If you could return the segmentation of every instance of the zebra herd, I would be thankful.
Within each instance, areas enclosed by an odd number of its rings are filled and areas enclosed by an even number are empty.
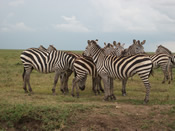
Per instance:
[[[59,76],[61,84],[60,90],[64,93],[68,92],[68,80],[70,75],[74,72],[74,78],[72,82],[72,91],[71,93],[74,97],[74,87],[76,90],[76,96],[79,97],[79,89],[84,90],[87,77],[87,75],[92,75],[92,89],[96,95],[96,93],[104,92],[104,100],[116,99],[113,89],[113,79],[117,78],[122,80],[122,95],[126,95],[126,85],[128,78],[138,74],[142,81],[146,89],[146,93],[144,101],[146,104],[149,100],[149,96],[150,88],[149,77],[152,72],[153,68],[161,68],[164,74],[164,78],[162,82],[163,84],[167,79],[169,84],[172,79],[172,68],[175,64],[175,56],[168,49],[161,45],[157,49],[155,54],[149,55],[144,52],[144,48],[145,40],[141,42],[139,41],[133,40],[133,44],[126,49],[124,49],[124,45],[119,42],[114,41],[113,44],[107,43],[109,44],[103,43],[106,45],[102,49],[98,44],[98,40],[88,40],[88,44],[85,50],[82,55],[77,54],[72,52],[68,52],[57,50],[54,46],[50,45],[47,49],[41,45],[39,48],[30,48],[22,52],[20,56],[22,62],[24,66],[23,78],[24,82],[23,89],[27,92],[33,92],[30,83],[30,75],[33,69],[34,69],[42,73],[50,73],[55,72],[54,83],[52,91],[55,96],[55,91]],[[101,84],[101,80],[103,81],[104,91]]]

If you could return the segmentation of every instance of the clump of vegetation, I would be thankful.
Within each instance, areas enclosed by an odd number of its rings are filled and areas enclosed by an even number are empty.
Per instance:
[[[22,104],[12,105],[14,106],[7,104],[0,104],[0,129],[11,129],[9,128],[28,130],[48,130],[61,129],[66,126],[67,120],[67,118],[71,117],[71,115],[75,115],[75,112],[82,112],[86,111],[90,108],[81,104],[67,105],[47,106],[34,106],[31,104]]]

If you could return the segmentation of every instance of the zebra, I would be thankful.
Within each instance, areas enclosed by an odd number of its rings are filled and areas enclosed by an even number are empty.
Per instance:
[[[144,101],[146,104],[149,100],[150,84],[148,79],[150,74],[151,74],[153,65],[152,66],[152,62],[149,56],[148,56],[141,54],[129,56],[124,56],[118,57],[111,55],[105,56],[104,51],[97,43],[97,41],[92,40],[88,40],[88,44],[84,52],[84,55],[91,56],[93,60],[96,65],[98,74],[100,75],[103,81],[104,85],[105,93],[104,100],[108,100],[110,96],[111,99],[116,99],[116,98],[113,93],[113,84],[110,78],[126,79],[136,74],[138,74],[142,80],[146,89],[146,93]]]
[[[96,66],[92,60],[92,59],[81,57],[77,57],[73,65],[74,67],[75,78],[73,79],[72,84],[72,96],[74,96],[74,88],[76,87],[76,93],[78,98],[79,96],[79,94],[78,89],[76,85],[77,85],[78,82],[82,82],[79,84],[83,85],[82,87],[80,86],[78,87],[82,90],[86,89],[85,88],[85,84],[87,77],[88,73],[90,75],[92,75],[92,81],[93,85],[91,86],[94,88],[92,88],[95,94],[96,94],[96,92],[95,88],[98,82],[98,76]]]
[[[37,48],[29,48],[21,53],[20,58],[24,66],[23,78],[24,82],[23,88],[25,92],[29,92],[28,91],[26,87],[28,84],[28,88],[31,93],[32,91],[32,89],[30,83],[30,75],[33,69],[34,69],[42,73],[50,73],[55,72],[54,84],[52,90],[52,91],[55,96],[55,90],[59,75],[60,75],[66,71],[67,69],[73,70],[73,63],[75,59],[75,56],[72,55],[62,51],[56,50],[52,50],[48,52]]]
[[[121,56],[126,56],[138,54],[144,54],[145,53],[143,45],[145,44],[146,40],[144,40],[140,43],[139,39],[137,42],[134,38],[133,40],[133,44],[126,49],[124,49],[124,50],[121,54]]]
[[[116,41],[113,41],[113,45],[109,43],[106,45],[105,46],[104,48],[103,48],[106,55],[111,55],[120,56],[122,51],[124,50],[124,44],[121,45],[120,42],[116,43]]]
[[[96,78],[93,76],[97,76],[96,75],[94,70],[96,69],[95,65],[90,57],[79,55],[81,54],[77,54],[72,52],[66,52],[69,54],[74,55],[76,59],[75,60],[73,66],[74,69],[72,70],[67,70],[66,73],[62,74],[60,77],[61,84],[62,86],[60,87],[64,87],[63,90],[61,90],[64,94],[64,92],[68,92],[68,82],[69,78],[73,71],[74,73],[75,79],[72,85],[74,85],[72,89],[72,91],[75,86],[77,91],[78,92],[78,90],[76,86],[77,82],[79,87],[82,91],[83,90],[85,89],[85,85],[86,79],[88,74],[92,75],[92,89],[96,96],[97,92],[99,95],[101,90],[101,92],[104,92],[103,88],[99,84],[99,89],[97,85],[97,89],[95,88],[97,84],[95,84],[99,82],[96,80],[100,78]],[[77,92],[77,97],[79,97],[79,92],[78,94]],[[74,93],[72,93],[72,96],[74,96]]]
[[[163,79],[162,83],[165,83],[165,78],[168,77],[169,77],[170,80],[173,80],[172,69],[174,66],[175,68],[175,55],[173,55],[173,53],[167,48],[161,45],[159,45],[156,50],[155,52],[156,54],[163,53],[169,55],[170,55],[171,59],[170,63],[169,61],[170,65],[171,66],[167,67],[168,69],[168,73],[169,75],[168,76],[164,76],[164,81]]]
[[[124,49],[124,44],[121,45],[119,41],[117,45],[115,40],[114,42],[113,40],[113,45],[109,43],[107,45],[104,41],[104,45],[105,45],[103,48],[105,56],[106,55],[112,55],[117,56],[117,57],[121,55],[121,54]],[[98,84],[100,89],[102,89],[101,78],[99,75]],[[111,82],[112,84],[112,80],[111,78]]]
[[[165,83],[166,78],[167,79],[169,84],[170,84],[170,82],[168,70],[173,62],[172,61],[172,57],[171,56],[167,54],[159,53],[160,54],[156,54],[150,55],[151,60],[152,59],[154,69],[155,68],[159,68],[159,66],[162,70],[164,75],[164,79],[163,79],[162,83]]]

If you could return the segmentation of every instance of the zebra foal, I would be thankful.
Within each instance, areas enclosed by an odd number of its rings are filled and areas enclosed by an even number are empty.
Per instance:
[[[148,79],[153,67],[151,59],[147,56],[139,54],[140,55],[124,56],[120,57],[112,56],[111,55],[105,56],[104,51],[97,43],[97,42],[93,40],[91,42],[89,39],[88,44],[84,52],[84,55],[89,56],[91,56],[93,60],[96,65],[98,74],[100,75],[104,83],[105,95],[104,99],[107,100],[110,98],[113,99],[115,99],[115,97],[113,93],[113,86],[110,79],[112,78],[116,78],[121,79],[121,80],[126,79],[136,74],[138,74],[142,80],[146,89],[146,93],[144,101],[146,104],[149,100],[150,84]]]

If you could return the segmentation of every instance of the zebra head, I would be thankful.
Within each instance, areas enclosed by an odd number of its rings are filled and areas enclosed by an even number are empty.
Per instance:
[[[103,48],[102,50],[101,48],[97,43],[97,41],[91,40],[92,41],[88,40],[88,44],[84,52],[83,53],[84,56],[88,56],[92,58],[94,63],[97,63],[99,55],[101,54],[105,55],[104,52]]]
[[[162,53],[170,55],[173,55],[171,51],[167,48],[161,45],[159,45],[156,50],[156,54]]]
[[[110,55],[112,51],[113,53],[115,50],[113,45],[109,43],[107,44],[106,44],[104,48],[103,47],[105,55]]]
[[[145,53],[143,45],[145,44],[146,40],[144,40],[140,43],[139,39],[138,41],[134,40],[133,39],[133,44],[132,44],[130,49],[132,49],[131,53],[132,51],[131,55],[138,54],[140,54]]]
[[[95,48],[93,47],[98,46],[97,43],[97,41],[92,40],[88,40],[87,42],[88,44],[84,52],[83,53],[84,56],[88,56],[92,57],[94,53],[95,49]]]
[[[122,44],[120,42],[119,41],[117,45],[115,40],[113,43],[113,44],[115,48],[114,47],[115,51],[116,52],[114,52],[116,56],[120,56],[124,50],[124,46],[125,44],[120,45]]]
[[[87,86],[85,86],[87,78],[87,75],[85,78],[78,82],[79,89],[83,90],[81,91],[85,90],[85,87]]]

